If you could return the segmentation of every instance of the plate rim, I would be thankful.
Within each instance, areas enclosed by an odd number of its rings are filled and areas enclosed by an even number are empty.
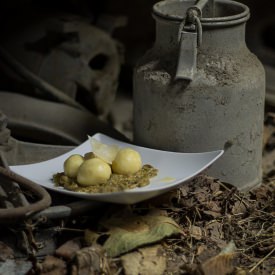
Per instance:
[[[29,178],[37,184],[49,190],[77,197],[85,197],[86,199],[91,198],[91,199],[98,198],[124,195],[126,194],[130,195],[147,193],[159,191],[169,190],[190,180],[213,164],[213,163],[223,155],[224,151],[223,149],[219,150],[200,152],[196,152],[192,153],[169,151],[151,148],[142,146],[119,140],[115,138],[109,136],[102,133],[96,133],[90,137],[94,138],[98,138],[104,137],[126,145],[134,146],[134,147],[156,152],[162,152],[174,154],[179,155],[189,155],[211,153],[216,156],[209,162],[200,169],[184,178],[176,180],[170,182],[166,185],[158,187],[159,186],[151,187],[149,190],[142,187],[138,187],[131,189],[126,189],[122,191],[114,192],[95,193],[81,192],[68,190],[63,187],[59,186],[55,186],[52,180],[53,186],[51,187],[39,182],[33,178]],[[61,157],[69,154],[73,151],[80,147],[89,142],[89,138],[79,145],[65,153],[61,155],[55,157],[48,160],[38,162],[30,164],[16,165],[12,165],[8,167],[14,172],[12,168],[14,167],[18,167],[34,165],[40,165],[44,163],[52,161]],[[51,181],[51,179],[48,180]]]

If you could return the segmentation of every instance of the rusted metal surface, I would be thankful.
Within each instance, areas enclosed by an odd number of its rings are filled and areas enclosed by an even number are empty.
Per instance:
[[[18,222],[18,220],[26,219],[33,214],[46,208],[50,206],[51,202],[51,198],[46,190],[35,183],[11,171],[8,167],[0,166],[0,175],[8,179],[17,183],[22,187],[33,193],[39,200],[33,203],[29,203],[25,200],[21,199],[22,205],[17,207],[14,205],[5,209],[0,209],[0,223],[11,223]],[[7,185],[5,181],[1,181],[1,186],[9,196],[13,196],[15,194],[8,194],[10,189]],[[6,166],[6,163],[2,153],[0,154],[2,163]]]
[[[28,206],[29,202],[21,191],[19,186],[17,182],[11,181],[6,182],[3,178],[0,184],[2,198],[4,198],[3,204],[8,208],[10,207],[23,206]],[[0,151],[0,167],[2,167],[8,170],[9,168],[7,161],[3,152]]]

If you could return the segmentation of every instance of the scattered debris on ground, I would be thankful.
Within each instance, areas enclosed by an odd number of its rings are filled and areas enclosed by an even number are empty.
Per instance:
[[[214,178],[202,174],[179,188],[156,198],[130,206],[114,205],[106,205],[99,211],[95,211],[83,216],[54,221],[46,221],[40,220],[28,227],[27,223],[16,228],[12,226],[6,227],[4,232],[11,232],[18,235],[27,230],[34,234],[25,235],[24,241],[15,248],[11,248],[10,243],[4,239],[0,242],[0,274],[42,274],[46,275],[63,274],[124,274],[128,275],[143,274],[157,275],[162,274],[201,274],[210,275],[234,274],[238,275],[253,274],[275,274],[275,207],[274,199],[275,167],[275,114],[268,114],[266,121],[263,156],[264,178],[261,186],[245,194],[241,193],[235,188]],[[42,242],[27,237],[36,236],[36,232],[48,232],[49,239],[54,240],[55,246],[51,243],[51,249],[39,256],[40,249],[46,246],[46,240]],[[19,269],[23,270],[18,273],[11,272]],[[28,255],[24,254],[23,250],[28,251]]]

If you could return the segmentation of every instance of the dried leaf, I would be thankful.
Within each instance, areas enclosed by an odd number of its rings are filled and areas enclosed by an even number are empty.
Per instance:
[[[72,269],[72,275],[76,275],[81,274],[85,275],[110,274],[109,262],[108,261],[107,256],[104,250],[101,246],[97,245],[92,245],[94,246],[87,247],[80,250],[76,253],[73,266]]]
[[[128,222],[127,226],[122,220],[123,225],[120,227],[112,228],[109,232],[110,236],[104,244],[104,247],[110,257],[113,257],[132,250],[133,249],[145,244],[150,244],[163,239],[164,238],[181,232],[179,226],[170,218],[162,216],[152,216],[144,216],[136,217]]]
[[[213,211],[219,213],[221,212],[221,207],[217,205],[219,204],[215,203],[217,202],[211,201],[207,203],[207,208],[211,211]]]
[[[14,257],[14,252],[12,248],[11,248],[3,242],[0,241],[0,261],[4,261],[8,259],[13,259]]]
[[[196,239],[197,240],[201,240],[202,238],[202,231],[200,227],[193,225],[190,227],[190,232],[189,230],[191,237],[192,237]]]
[[[181,198],[179,201],[179,202],[183,207],[188,208],[192,208],[194,206],[194,202],[193,198],[188,199],[184,198]]]
[[[96,244],[98,239],[101,235],[91,230],[85,230],[84,234],[84,238],[86,242],[90,245],[92,245]]]
[[[126,275],[140,275],[138,274],[162,275],[166,268],[166,259],[164,255],[164,251],[160,245],[156,245],[156,246],[140,249],[136,252],[129,253],[121,257],[123,267]]]
[[[189,185],[182,185],[180,189],[181,195],[183,197],[187,197],[190,190],[191,189],[187,186]]]
[[[247,209],[244,203],[240,201],[236,201],[233,206],[232,209],[232,214],[242,214],[246,213]]]
[[[212,181],[214,182],[211,182],[210,186],[211,190],[214,194],[218,192],[220,189],[220,184],[216,181]]]
[[[236,268],[234,275],[246,275],[247,274],[245,270],[241,268]]]
[[[221,216],[221,213],[212,211],[207,210],[209,211],[204,211],[202,212],[214,218],[217,218]]]
[[[81,249],[82,246],[81,243],[80,239],[74,239],[66,242],[62,245],[56,250],[56,255],[67,260],[71,260],[74,256],[77,251]]]
[[[198,190],[201,192],[195,194],[196,199],[202,204],[205,204],[207,201],[207,193],[206,195],[203,191],[202,193],[202,190]]]
[[[267,191],[270,191],[266,188],[262,186],[258,187],[254,192],[254,193],[256,196],[257,200],[261,200],[262,199],[264,200],[268,198],[268,194],[269,192]]]
[[[198,256],[202,254],[207,248],[207,246],[205,245],[200,245],[197,247],[197,251],[196,255]]]
[[[125,213],[120,213],[120,215],[115,215],[101,222],[104,227],[109,230],[103,234],[108,237],[103,245],[109,257],[114,257],[124,253],[132,250],[142,245],[149,244],[156,242],[174,234],[177,234],[182,232],[180,228],[176,222],[169,217],[163,216],[158,213],[150,213],[145,216],[135,215],[126,211]],[[89,243],[89,238],[85,238]],[[85,235],[89,235],[89,233]]]
[[[208,232],[209,237],[221,248],[222,248],[226,245],[226,241],[224,239],[224,234],[222,228],[222,224],[219,222],[215,221],[206,225],[205,230],[206,228],[206,232]]]
[[[46,256],[42,264],[42,269],[40,273],[40,274],[45,275],[58,275],[67,274],[67,272],[66,265],[64,261],[60,259],[50,255]]]
[[[202,263],[199,268],[203,273],[205,275],[225,275],[230,273],[233,272],[234,268],[232,261],[234,257],[236,248],[234,243],[230,242],[218,255],[211,258]]]

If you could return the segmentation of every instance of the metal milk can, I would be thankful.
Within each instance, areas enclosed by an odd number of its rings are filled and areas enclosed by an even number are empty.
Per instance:
[[[198,2],[191,0],[165,0],[153,5],[153,16],[156,21],[156,39],[153,48],[147,52],[139,62],[134,74],[134,141],[141,145],[165,150],[185,152],[205,152],[224,148],[225,154],[206,172],[210,175],[232,184],[242,190],[247,190],[261,183],[262,140],[265,90],[265,75],[263,67],[259,61],[248,49],[245,42],[245,24],[249,17],[249,8],[241,3],[225,0],[208,1],[202,0]]]

